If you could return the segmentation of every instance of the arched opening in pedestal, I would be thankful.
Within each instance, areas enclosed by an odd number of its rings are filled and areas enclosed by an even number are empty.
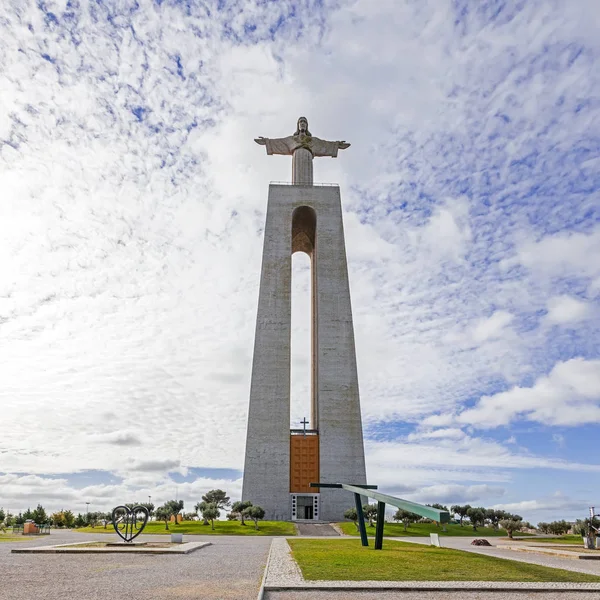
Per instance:
[[[317,413],[315,347],[316,349],[316,251],[316,213],[310,206],[299,206],[292,213],[292,242],[291,246],[292,262],[291,299],[291,363],[290,367],[291,395],[291,424],[293,428],[318,430]],[[301,424],[306,419],[308,423]]]
[[[315,348],[316,344],[316,275],[316,212],[308,206],[302,206],[295,209],[292,216],[292,231],[291,340],[291,403],[290,462],[290,487],[292,519],[319,519],[318,496],[310,486],[310,482],[319,480],[319,443],[317,415]]]

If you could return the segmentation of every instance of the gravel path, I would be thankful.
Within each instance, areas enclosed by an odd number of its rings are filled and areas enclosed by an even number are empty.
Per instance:
[[[67,599],[88,600],[112,600],[121,597],[131,600],[256,600],[272,537],[215,536],[184,536],[189,541],[209,541],[213,544],[188,555],[182,555],[64,554],[10,554],[13,547],[29,547],[100,539],[108,541],[108,536],[55,531],[49,536],[11,543],[0,543],[0,597],[4,600],[63,600]],[[155,540],[164,541],[165,536],[140,536],[147,541]]]

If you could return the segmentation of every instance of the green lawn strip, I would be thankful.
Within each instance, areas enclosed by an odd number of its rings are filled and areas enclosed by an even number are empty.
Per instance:
[[[492,537],[507,536],[507,531],[500,529],[496,530],[492,528],[484,527],[478,527],[477,531],[473,531],[472,527],[466,525],[462,527],[457,524],[447,524],[447,532],[442,531],[442,526],[437,527],[434,523],[416,523],[408,525],[406,533],[404,530],[404,525],[400,523],[385,523],[384,528],[384,536],[391,537],[429,537],[430,533],[436,533],[442,536],[488,537]],[[358,536],[359,533],[354,523],[348,522],[338,523],[344,533],[348,535]],[[368,535],[375,535],[375,527],[366,526]]]
[[[150,521],[144,529],[144,534],[157,534],[168,535],[172,533],[177,533],[189,535],[225,535],[292,536],[296,534],[295,526],[290,522],[263,521],[259,522],[259,530],[255,529],[253,522],[249,522],[243,527],[239,521],[215,521],[215,527],[213,531],[210,525],[205,526],[202,521],[185,521],[179,524],[169,523],[169,530],[165,530],[165,522],[157,521]],[[105,530],[102,525],[94,528],[88,527],[76,529],[77,532],[99,534],[115,534],[114,527],[108,526]]]
[[[536,538],[532,540],[527,540],[527,542],[532,542],[539,543],[557,545],[555,544],[574,545],[579,545],[583,547],[583,541],[581,536],[575,535],[565,535],[565,536],[549,538]]]
[[[350,580],[354,581],[373,580],[398,581],[494,581],[527,582],[600,582],[600,577],[587,574],[552,568],[456,550],[388,540],[382,550],[375,551],[372,546],[364,549],[357,540],[329,540],[289,539],[288,543],[305,579],[310,580]]]
[[[14,536],[4,535],[0,534],[0,543],[5,542],[12,542],[27,541],[31,541],[32,537],[33,536]]]

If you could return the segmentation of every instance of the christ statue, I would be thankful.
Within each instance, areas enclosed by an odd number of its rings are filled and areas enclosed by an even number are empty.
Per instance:
[[[351,145],[343,141],[328,141],[312,136],[308,128],[308,120],[304,117],[299,117],[297,124],[297,130],[293,135],[283,138],[272,138],[258,137],[254,141],[261,145],[266,145],[267,154],[292,155],[292,184],[313,185],[313,157],[337,157],[338,149],[346,149]]]

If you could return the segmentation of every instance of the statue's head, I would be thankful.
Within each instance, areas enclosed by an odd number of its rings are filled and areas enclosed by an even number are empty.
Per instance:
[[[306,117],[301,116],[298,120],[297,123],[297,129],[294,135],[298,135],[302,133],[310,136],[311,134],[308,129],[308,121]]]

